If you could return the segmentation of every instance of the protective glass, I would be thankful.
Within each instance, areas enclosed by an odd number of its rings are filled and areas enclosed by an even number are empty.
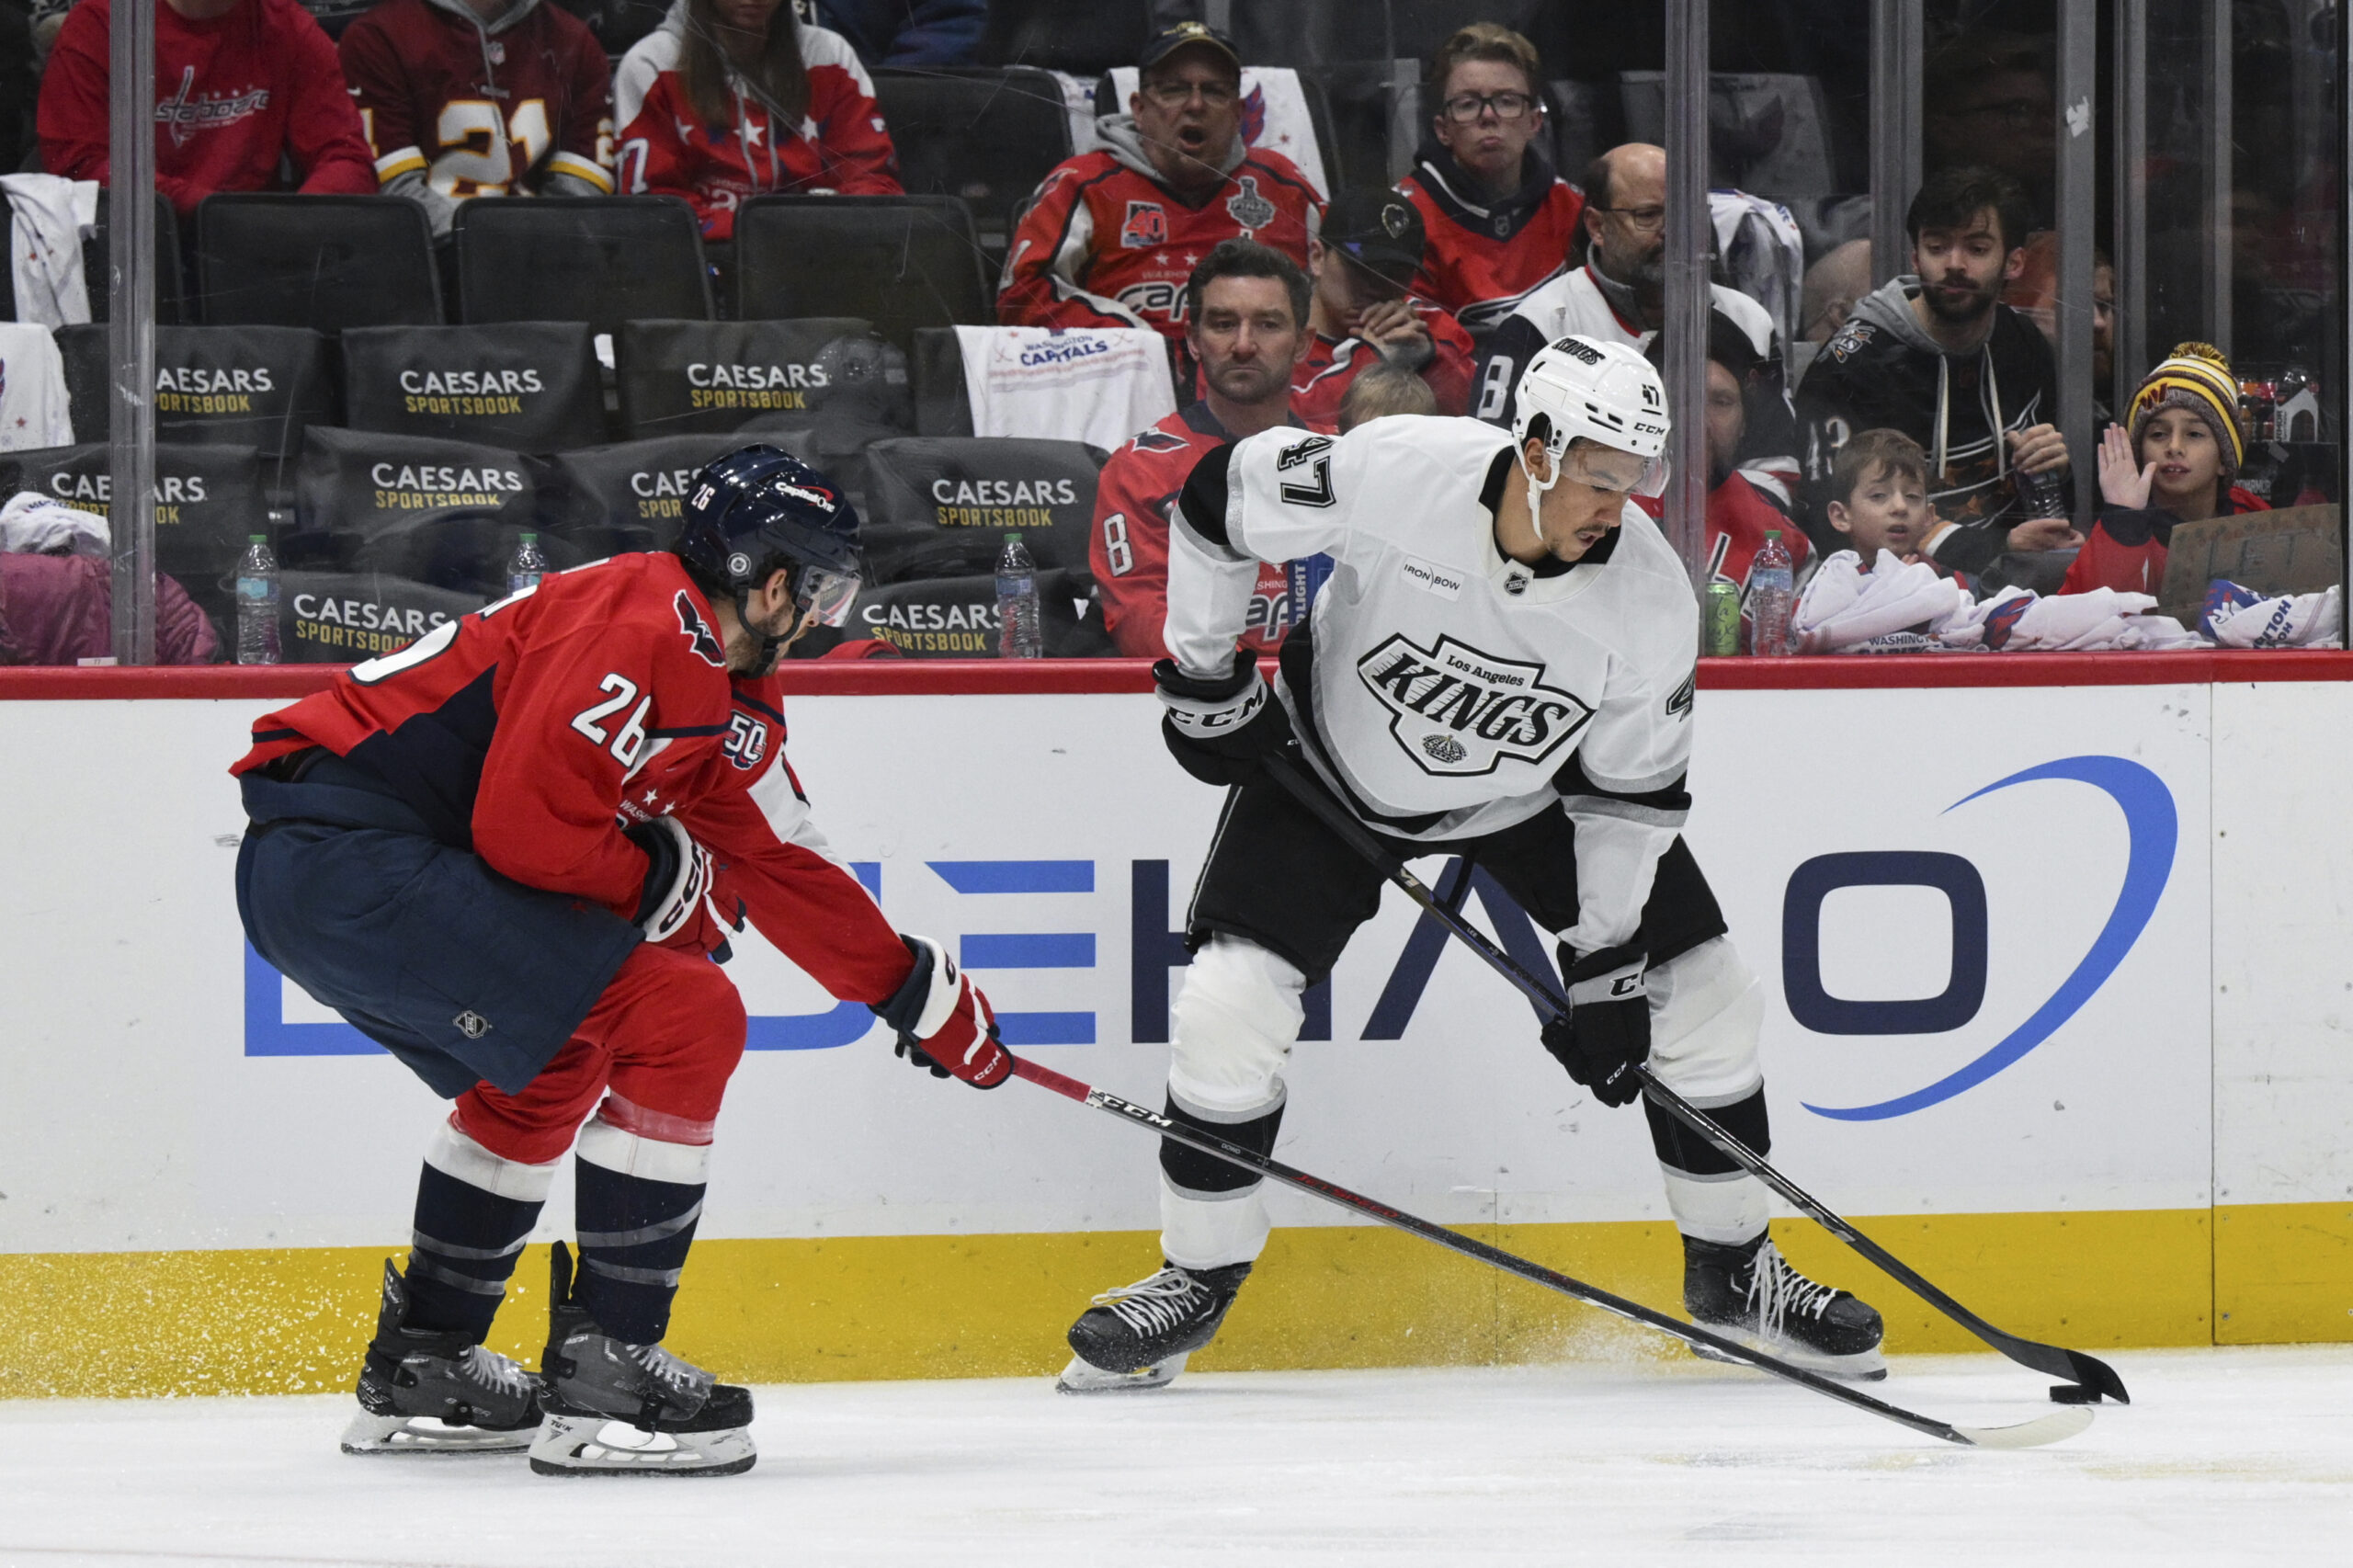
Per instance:
[[[839,574],[824,568],[812,566],[803,569],[797,587],[796,604],[806,619],[832,629],[845,625],[863,583],[858,575]]]
[[[1665,456],[1648,458],[1580,439],[1572,443],[1561,464],[1562,476],[1593,489],[1654,497],[1665,493],[1670,466]]]
[[[1530,111],[1536,101],[1529,96],[1516,92],[1506,91],[1488,95],[1459,94],[1445,100],[1443,107],[1447,118],[1455,123],[1467,124],[1477,122],[1483,110],[1491,109],[1499,120],[1517,120]]]

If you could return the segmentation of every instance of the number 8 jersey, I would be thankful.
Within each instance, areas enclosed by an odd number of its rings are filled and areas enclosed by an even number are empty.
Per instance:
[[[786,731],[779,677],[732,677],[712,608],[671,554],[629,554],[544,578],[540,585],[450,621],[401,651],[355,666],[328,689],[255,722],[253,749],[231,769],[239,775],[314,744],[366,766],[390,784],[441,843],[473,851],[500,874],[530,887],[577,896],[634,919],[648,862],[620,824],[673,814],[718,862],[721,914],[733,919],[738,900],[762,935],[838,998],[887,1000],[908,970],[907,948],[811,823],[807,800],[783,754]]]

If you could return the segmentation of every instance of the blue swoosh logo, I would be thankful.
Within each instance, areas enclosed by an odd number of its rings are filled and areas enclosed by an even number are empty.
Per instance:
[[[1827,1108],[1806,1104],[1805,1108],[1826,1118],[1853,1121],[1885,1119],[1926,1108],[1971,1088],[2021,1059],[2067,1023],[2109,978],[2144,930],[2169,880],[2178,840],[2177,812],[2170,792],[2160,778],[2147,767],[2117,756],[2086,756],[2057,760],[2018,772],[1961,799],[1946,811],[2012,786],[2031,781],[2067,779],[2089,784],[2106,792],[2124,812],[2131,844],[2123,883],[2108,920],[2086,955],[2053,994],[2020,1026],[1976,1059],[1945,1077],[1915,1092],[1876,1104],[1849,1108]]]

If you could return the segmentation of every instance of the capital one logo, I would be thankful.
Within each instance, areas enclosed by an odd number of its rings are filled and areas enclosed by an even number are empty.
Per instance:
[[[1834,854],[1808,859],[1791,874],[1785,894],[1782,937],[1783,990],[1791,1015],[1803,1028],[1824,1035],[1909,1035],[1953,1032],[1974,1021],[1985,998],[1989,952],[1987,900],[1983,880],[1972,863],[1959,856],[1926,850]],[[2177,814],[2170,790],[2153,770],[2120,756],[2086,756],[2061,759],[2021,771],[1964,796],[1948,812],[2017,784],[2050,780],[2080,782],[2104,792],[2123,813],[2129,835],[2127,864],[2109,915],[2086,951],[2048,998],[1970,1062],[1921,1088],[1875,1103],[1837,1108],[1806,1103],[1806,1109],[1827,1119],[1858,1121],[1885,1119],[1925,1109],[1986,1081],[2050,1040],[2097,994],[2144,932],[2169,880],[2178,838]],[[1933,996],[1892,1001],[1853,1001],[1829,995],[1820,969],[1820,916],[1825,898],[1839,888],[1923,885],[1943,892],[1950,908],[1950,970],[1945,991]]]

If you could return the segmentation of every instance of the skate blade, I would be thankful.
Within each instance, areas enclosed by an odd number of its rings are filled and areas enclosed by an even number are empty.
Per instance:
[[[549,1415],[545,1417],[529,1449],[529,1467],[537,1474],[555,1476],[625,1475],[715,1476],[739,1473],[752,1469],[757,1455],[748,1428],[738,1427],[706,1433],[647,1432],[622,1420],[597,1415]]]
[[[1075,1355],[1056,1381],[1057,1392],[1085,1394],[1144,1391],[1167,1386],[1184,1369],[1190,1352],[1179,1352],[1156,1364],[1128,1373],[1113,1372],[1096,1367]]]
[[[342,1453],[366,1457],[392,1454],[519,1453],[532,1446],[537,1426],[498,1431],[466,1426],[450,1426],[432,1416],[376,1415],[363,1410],[353,1417],[339,1439]]]
[[[1721,1325],[1710,1324],[1711,1331],[1803,1369],[1842,1381],[1866,1382],[1884,1381],[1888,1374],[1887,1363],[1878,1347],[1843,1357],[1829,1355],[1790,1341],[1769,1341],[1758,1335]],[[1748,1365],[1699,1344],[1689,1348],[1697,1358],[1731,1365]]]

